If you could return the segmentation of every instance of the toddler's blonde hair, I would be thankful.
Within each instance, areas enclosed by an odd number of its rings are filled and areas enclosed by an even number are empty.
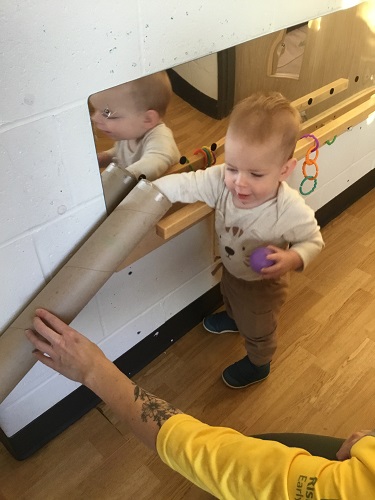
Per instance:
[[[252,142],[262,144],[271,138],[280,137],[280,147],[285,161],[293,157],[294,150],[299,136],[301,119],[299,113],[283,95],[277,92],[272,92],[264,93],[258,92],[239,102],[234,108],[229,119],[228,132],[247,142]]]
[[[172,96],[172,86],[166,71],[161,71],[124,84],[122,86],[127,99],[129,98],[137,111],[143,111],[154,110],[158,112],[161,118],[165,115]]]

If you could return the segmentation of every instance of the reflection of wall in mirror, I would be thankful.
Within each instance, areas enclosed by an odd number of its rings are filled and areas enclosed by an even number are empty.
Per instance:
[[[201,92],[214,99],[218,99],[218,77],[217,54],[211,54],[199,59],[175,67],[172,69],[191,85]]]
[[[287,34],[287,30],[269,34],[241,44],[236,47],[236,70],[234,103],[259,90],[275,90],[279,91],[292,101],[340,78],[348,78],[350,83],[348,89],[336,96],[332,96],[329,100],[312,107],[306,112],[309,118],[321,112],[326,108],[332,106],[364,89],[375,84],[375,63],[374,52],[375,34],[371,26],[370,19],[371,11],[365,15],[365,10],[369,8],[367,4],[362,4],[346,10],[336,12],[309,22],[302,62],[298,78],[287,78],[283,75],[273,74],[272,68],[274,61],[274,55]]]
[[[235,58],[234,57],[234,48],[229,48],[199,59],[168,70],[175,93],[184,100],[196,109],[207,115],[216,119],[221,119],[229,115],[233,105],[234,71]]]
[[[298,80],[302,64],[308,29],[308,24],[306,23],[301,26],[294,27],[293,29],[287,29],[283,40],[279,47],[278,53],[276,70],[274,74],[275,76],[293,78]]]

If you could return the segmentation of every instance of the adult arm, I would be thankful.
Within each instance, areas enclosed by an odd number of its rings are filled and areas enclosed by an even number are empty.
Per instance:
[[[342,462],[311,455],[297,446],[289,447],[275,441],[266,441],[252,437],[247,437],[232,429],[209,426],[185,414],[174,416],[163,427],[158,437],[157,446],[160,458],[172,468],[202,488],[219,498],[234,500],[241,498],[256,498],[260,500],[279,499],[331,499],[348,498],[357,500],[375,498],[375,439],[367,435],[352,445],[352,458]]]
[[[313,484],[318,498],[347,493],[348,498],[375,498],[375,472],[373,458],[375,449],[372,440],[358,438],[356,444],[351,443],[354,459],[343,462],[331,462],[323,458],[310,456],[306,451],[272,442],[267,442],[254,438],[248,438],[231,429],[210,427],[181,412],[168,403],[140,388],[131,381],[110,362],[96,345],[47,311],[38,308],[33,324],[34,330],[26,330],[26,335],[35,348],[35,356],[43,363],[69,378],[87,386],[106,402],[130,428],[135,435],[153,450],[156,442],[159,455],[171,467],[202,488],[221,498],[231,499],[246,498],[274,498],[287,499]]]
[[[156,439],[161,427],[171,416],[181,412],[165,401],[149,393],[134,383],[111,362],[106,357],[99,347],[51,313],[43,309],[37,309],[33,322],[34,330],[26,330],[26,336],[34,346],[34,354],[39,361],[70,379],[83,384],[99,396],[129,427],[134,434],[150,448],[156,450]]]

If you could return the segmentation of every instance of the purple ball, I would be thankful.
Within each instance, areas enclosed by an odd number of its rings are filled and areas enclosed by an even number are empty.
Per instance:
[[[254,250],[251,254],[249,258],[249,262],[250,266],[255,272],[260,273],[262,268],[268,267],[273,265],[276,262],[266,258],[268,254],[274,253],[272,250],[266,247],[259,247]]]

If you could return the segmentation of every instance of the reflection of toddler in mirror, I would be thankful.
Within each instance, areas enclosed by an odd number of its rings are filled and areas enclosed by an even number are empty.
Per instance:
[[[142,174],[149,180],[156,179],[166,172],[169,167],[179,161],[180,154],[175,142],[172,132],[162,121],[171,98],[172,90],[170,81],[166,72],[162,71],[106,90],[92,95],[89,100],[94,110],[91,118],[96,128],[115,141],[114,147],[106,151],[98,153],[99,168],[104,168],[114,161],[122,169],[138,178]]]
[[[215,225],[223,267],[221,287],[226,310],[206,317],[203,322],[204,328],[213,333],[239,332],[245,341],[246,355],[240,360],[227,367],[222,374],[223,381],[232,388],[242,388],[265,379],[270,372],[270,364],[277,346],[276,331],[279,312],[287,296],[289,271],[302,270],[322,249],[323,241],[314,213],[297,191],[291,188],[285,181],[297,164],[293,155],[300,130],[300,118],[298,113],[281,94],[275,92],[267,94],[256,94],[237,104],[230,117],[225,142],[225,164],[193,172],[168,175],[155,181],[154,185],[172,202],[192,203],[200,200],[215,209]],[[271,252],[268,258],[276,263],[257,272],[250,267],[249,258],[253,251],[260,246],[268,246]]]

